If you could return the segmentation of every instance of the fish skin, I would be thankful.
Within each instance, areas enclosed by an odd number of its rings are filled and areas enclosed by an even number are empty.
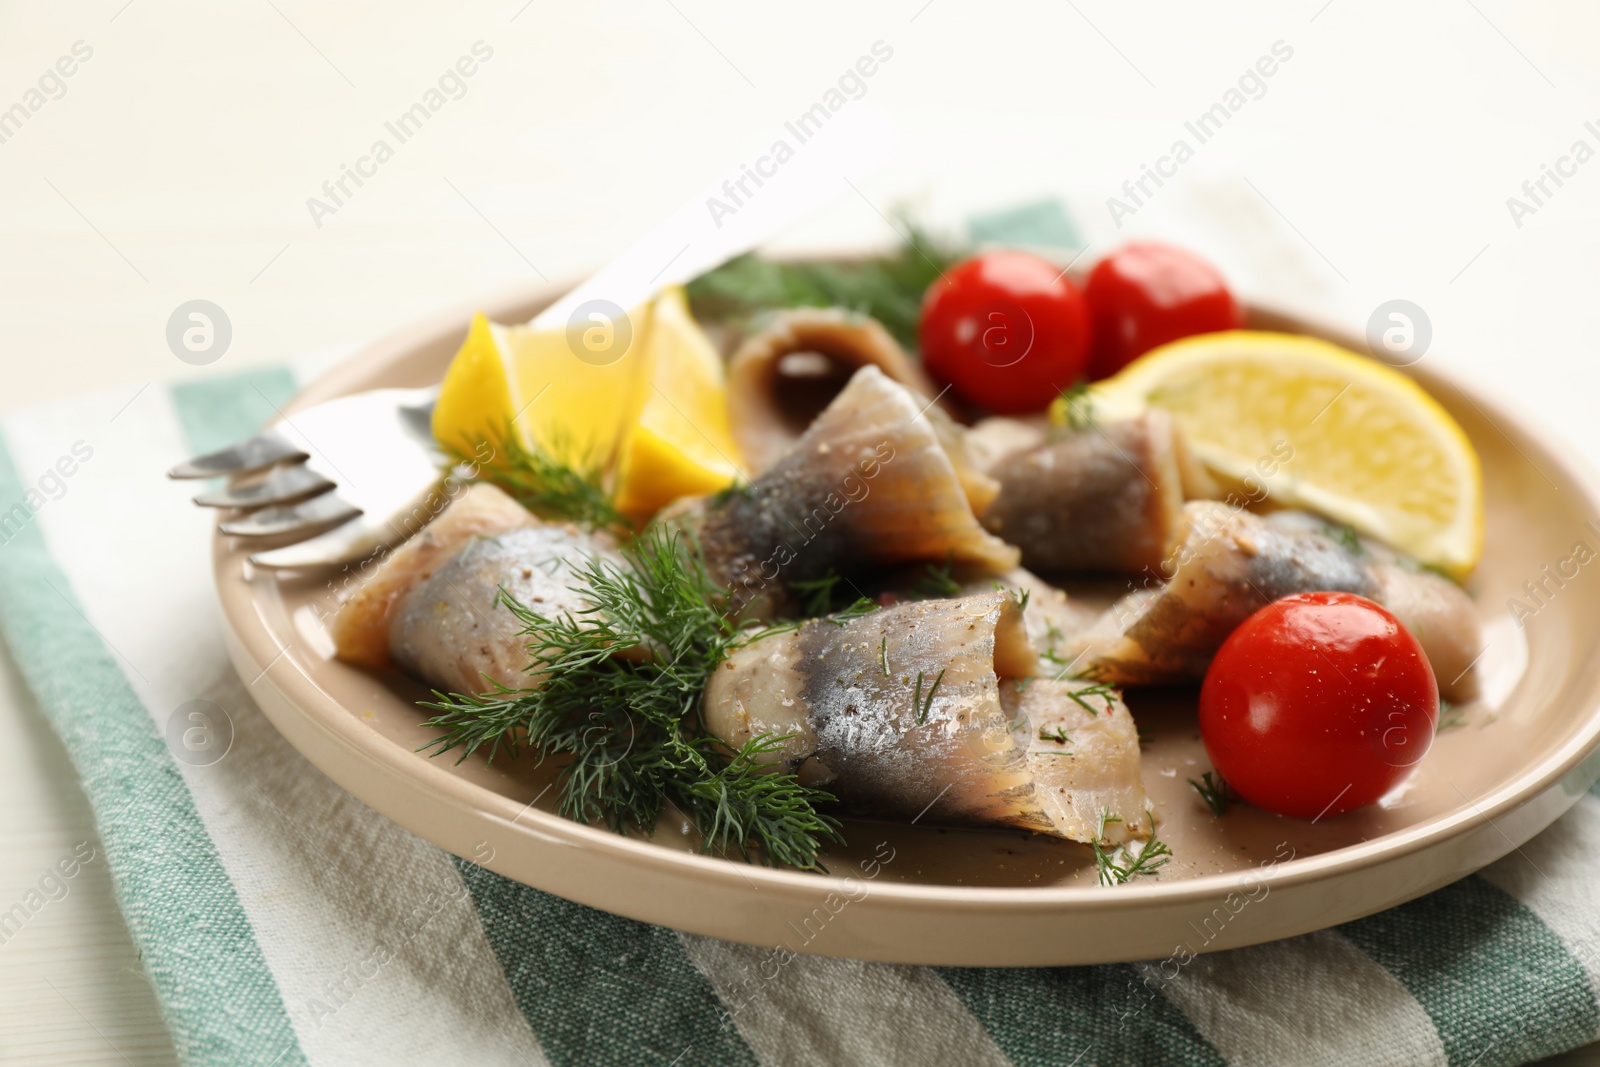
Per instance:
[[[795,734],[781,758],[805,782],[827,789],[849,810],[864,815],[934,823],[973,823],[1014,826],[1054,834],[1054,825],[1034,797],[1023,749],[1016,742],[1000,703],[1000,677],[1031,673],[1037,662],[1015,602],[1001,592],[959,599],[909,602],[839,623],[829,619],[812,620],[794,631],[761,639],[715,674],[704,697],[704,724],[732,748],[760,730],[785,729]]]
[[[1167,580],[1124,596],[1090,629],[1068,643],[1069,658],[1080,660],[1095,678],[1119,685],[1180,684],[1202,680],[1213,656],[1228,636],[1256,610],[1282,597],[1303,592],[1336,591],[1356,594],[1386,605],[1421,642],[1447,699],[1464,699],[1474,691],[1475,681],[1467,668],[1482,646],[1476,611],[1467,595],[1444,578],[1404,566],[1396,554],[1368,541],[1355,550],[1333,538],[1322,521],[1304,513],[1282,512],[1263,517],[1213,500],[1187,503],[1175,543],[1158,573]]]
[[[921,368],[875,318],[845,309],[804,307],[779,311],[761,321],[757,330],[742,341],[728,362],[728,404],[734,436],[752,473],[763,472],[793,446],[805,428],[792,426],[782,391],[795,388],[799,383],[780,374],[780,365],[787,356],[803,353],[819,355],[837,366],[856,368],[871,365],[925,399],[935,397],[936,389]]]
[[[329,625],[339,659],[372,670],[390,666],[389,635],[399,603],[406,593],[475,537],[494,536],[537,523],[538,519],[497,487],[479,483],[462,488],[442,512],[407,541],[377,562],[376,567],[343,601]],[[364,563],[357,573],[365,572],[370,564]]]
[[[435,519],[381,562],[340,607],[330,625],[339,659],[371,669],[395,666],[439,690],[467,695],[491,691],[495,682],[514,688],[531,684],[530,657],[521,624],[500,599],[501,588],[520,603],[547,615],[588,610],[589,601],[573,589],[584,562],[601,559],[622,565],[609,536],[585,533],[570,525],[545,524],[499,489],[481,482],[463,489]]]
[[[469,541],[455,556],[433,570],[400,599],[389,634],[389,650],[394,664],[442,691],[464,695],[491,692],[498,685],[513,689],[534,685],[538,677],[530,673],[531,656],[523,624],[503,602],[502,595],[547,618],[569,615],[580,619],[594,607],[582,591],[581,570],[592,562],[604,559],[620,569],[624,563],[606,543],[573,527],[539,524]]]
[[[1040,573],[1137,573],[1159,565],[1180,521],[1184,496],[1172,421],[1165,412],[1153,411],[1132,419],[1077,431],[1056,430],[1031,436],[1024,427],[1010,433],[1009,440],[988,456],[987,472],[999,481],[999,494],[980,514],[983,527],[1021,549],[1023,566]],[[991,441],[1005,441],[996,426],[982,432]]]
[[[998,573],[1018,565],[1019,552],[984,530],[974,516],[955,461],[948,455],[924,402],[873,366],[863,367],[792,448],[744,490],[687,503],[663,516],[694,531],[710,572],[750,618],[798,614],[799,603],[791,588],[796,582],[920,561],[968,563]]]

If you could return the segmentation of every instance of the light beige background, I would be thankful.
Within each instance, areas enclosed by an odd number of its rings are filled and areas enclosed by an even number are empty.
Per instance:
[[[575,5],[546,0],[449,3],[84,1],[0,4],[0,111],[10,107],[78,40],[94,53],[0,150],[0,411],[92,388],[126,392],[182,375],[225,373],[384,333],[425,311],[597,266],[715,177],[757,154],[879,39],[895,50],[866,93],[900,128],[892,163],[784,241],[819,246],[892,237],[879,213],[904,204],[936,223],[1043,195],[1068,197],[1094,250],[1137,232],[1173,237],[1211,254],[1247,294],[1360,328],[1376,305],[1398,296],[1419,303],[1433,320],[1433,358],[1501,389],[1592,457],[1600,455],[1593,285],[1600,252],[1600,158],[1585,164],[1518,228],[1505,203],[1581,138],[1600,150],[1600,71],[1594,60],[1600,13],[1576,2],[1304,0],[1208,5],[907,0],[764,5],[688,0]],[[0,1059],[12,1062],[165,1064],[172,1053],[114,905],[102,860],[0,952]],[[94,830],[61,748],[0,659],[0,811],[0,902],[15,898]],[[1119,230],[1103,201],[1159,155],[1279,39],[1295,53],[1214,139]],[[494,50],[465,88],[319,228],[305,202],[355,160],[477,40]],[[179,363],[164,342],[169,313],[193,297],[221,304],[233,324],[232,347],[210,368]]]

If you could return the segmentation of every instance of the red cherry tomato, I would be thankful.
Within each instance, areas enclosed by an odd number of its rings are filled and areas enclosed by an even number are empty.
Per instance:
[[[1132,242],[1105,257],[1092,269],[1084,289],[1092,320],[1093,344],[1088,377],[1094,380],[1107,377],[1152,348],[1186,336],[1240,328],[1244,321],[1222,275],[1212,265],[1183,249],[1156,242]]]
[[[1287,596],[1259,610],[1232,634],[1215,657],[1201,688],[1199,721],[1202,739],[1217,771],[1237,795],[1257,807],[1300,818],[1336,815],[1374,802],[1406,777],[1431,746],[1439,712],[1435,676],[1417,640],[1386,609],[1360,596],[1334,591]]]
[[[1040,257],[1023,252],[999,251],[979,255],[957,265],[931,286],[924,297],[919,336],[924,366],[939,383],[951,385],[964,400],[998,414],[1018,414],[1043,410],[1063,390],[1072,386],[1084,375],[1088,358],[1089,320],[1083,296],[1058,267]]]

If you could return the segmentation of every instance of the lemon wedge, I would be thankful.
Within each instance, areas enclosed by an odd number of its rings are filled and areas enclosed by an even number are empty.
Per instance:
[[[624,323],[596,322],[571,330],[493,324],[482,313],[473,318],[467,337],[447,371],[432,420],[433,435],[442,446],[470,455],[484,442],[496,441],[513,425],[522,443],[576,469],[605,468],[614,460],[618,444],[642,404],[646,365],[643,353],[649,329],[649,305],[628,314]]]
[[[1485,524],[1480,459],[1459,424],[1413,380],[1382,364],[1320,339],[1272,332],[1234,331],[1190,337],[1155,349],[1090,389],[1095,417],[1116,420],[1155,407],[1169,412],[1181,428],[1192,453],[1221,481],[1282,505],[1307,508],[1350,525],[1458,578],[1470,572],[1481,556]],[[1066,402],[1058,399],[1051,415],[1059,424],[1067,421]]]
[[[730,431],[722,357],[693,317],[683,288],[671,286],[656,299],[650,318],[650,333],[643,353],[648,381],[638,415],[622,439],[617,466],[616,508],[627,516],[646,517],[680,497],[713,493],[742,478],[740,453]]]
[[[433,434],[440,446],[470,457],[481,442],[494,440],[504,433],[516,410],[511,397],[511,378],[506,369],[494,328],[480,312],[472,319],[467,337],[448,367],[432,419]]]
[[[570,467],[609,474],[617,510],[632,518],[645,518],[680,497],[712,493],[742,478],[740,453],[729,428],[723,363],[715,347],[692,316],[682,287],[672,287],[628,316],[627,323],[581,323],[569,331],[494,324],[477,314],[446,374],[432,420],[433,435],[443,447],[471,457],[513,427],[522,443]]]

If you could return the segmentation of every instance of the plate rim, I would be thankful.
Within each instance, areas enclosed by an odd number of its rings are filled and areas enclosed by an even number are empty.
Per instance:
[[[1138,882],[1109,889],[1099,886],[984,887],[874,882],[871,895],[888,903],[918,909],[933,907],[955,916],[1001,908],[1011,911],[1092,913],[1138,906],[1200,904],[1264,881],[1273,889],[1310,885],[1336,873],[1355,873],[1444,848],[1473,831],[1565,789],[1563,801],[1523,837],[1508,841],[1500,856],[1510,853],[1565,812],[1600,776],[1600,759],[1590,759],[1600,747],[1600,664],[1591,663],[1580,676],[1587,720],[1553,751],[1476,802],[1426,823],[1308,857],[1295,857],[1272,866],[1199,875],[1176,882]],[[286,703],[349,750],[376,762],[385,773],[413,780],[436,799],[500,824],[502,829],[554,844],[609,853],[643,872],[654,869],[740,892],[747,888],[813,895],[846,889],[851,883],[840,875],[778,869],[661,846],[530,807],[456,775],[381,736],[321,688],[280,651],[251,594],[230,594],[230,581],[250,587],[254,580],[223,568],[238,568],[238,552],[221,533],[212,533],[213,572],[236,666],[253,665]],[[473,310],[515,322],[555,299],[570,286],[551,284],[511,289],[490,299],[430,315],[365,345],[303,387],[277,416],[344,392],[403,353],[463,332]],[[1600,514],[1600,479],[1587,461],[1519,409],[1463,375],[1425,367],[1407,368],[1431,395],[1441,386],[1460,395],[1520,452],[1521,448],[1500,426],[1497,416],[1514,426],[1566,480],[1590,514]],[[1247,304],[1251,313],[1361,352],[1364,347],[1344,331],[1270,306]],[[324,759],[301,748],[302,754],[343,788],[409,830],[408,821],[346,782]],[[434,843],[474,863],[450,843]],[[1410,899],[1437,886],[1428,885],[1402,899]],[[1480,869],[1493,858],[1448,879]]]

